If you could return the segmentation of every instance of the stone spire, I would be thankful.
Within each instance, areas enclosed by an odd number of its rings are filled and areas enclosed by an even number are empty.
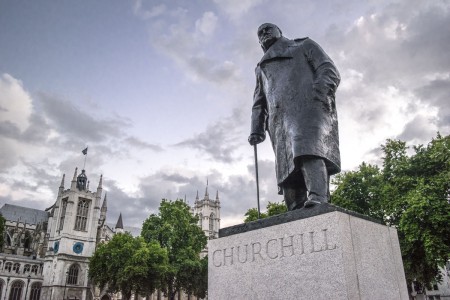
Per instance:
[[[98,189],[102,189],[102,179],[103,175],[101,174],[99,182],[97,189],[98,191]]]
[[[219,202],[219,194],[217,189],[216,194],[216,201]]]
[[[107,206],[107,193],[105,193],[104,199],[102,204],[101,211],[100,219],[104,219],[106,218]]]
[[[77,181],[77,166],[75,169],[73,178],[71,184],[71,188],[73,191],[76,187]]]
[[[101,197],[102,191],[102,181],[103,175],[101,175],[99,181],[99,183],[97,189],[97,197]]]
[[[205,199],[209,199],[208,186],[208,180],[207,178],[207,183],[205,191]]]
[[[115,227],[116,233],[123,233],[124,231],[122,218],[122,214],[120,213],[118,220]]]
[[[59,187],[58,195],[59,197],[62,193],[64,189],[65,174],[63,174],[60,186]]]

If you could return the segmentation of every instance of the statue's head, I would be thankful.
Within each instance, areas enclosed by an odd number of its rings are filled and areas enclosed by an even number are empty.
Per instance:
[[[278,39],[282,37],[282,31],[274,24],[269,23],[265,23],[260,26],[259,25],[258,32],[257,31],[259,42],[264,51],[267,51]]]

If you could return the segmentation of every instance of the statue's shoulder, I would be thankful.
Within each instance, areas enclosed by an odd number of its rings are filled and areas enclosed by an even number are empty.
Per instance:
[[[300,46],[306,42],[311,41],[309,38],[310,37],[306,37],[302,38],[298,38],[293,40],[293,44],[297,46]]]

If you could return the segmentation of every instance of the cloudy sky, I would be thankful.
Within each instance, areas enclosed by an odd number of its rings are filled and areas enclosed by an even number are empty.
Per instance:
[[[336,63],[342,78],[337,94],[342,164],[343,170],[352,170],[362,162],[380,163],[380,146],[388,138],[400,138],[410,145],[429,142],[436,132],[450,134],[450,1],[392,0],[327,0],[210,0],[50,1],[0,0],[0,205],[7,203],[44,209],[54,203],[62,174],[66,174],[66,188],[76,167],[83,168],[84,159],[81,150],[89,146],[85,170],[94,190],[102,173],[108,197],[108,219],[114,223],[122,211],[125,225],[140,226],[148,215],[156,211],[162,198],[185,198],[192,204],[197,193],[204,195],[207,180],[212,196],[218,189],[222,207],[222,227],[242,222],[246,209],[256,206],[253,148],[247,144],[253,91],[255,82],[254,69],[262,54],[256,35],[257,26],[265,22],[277,23],[287,38],[310,37],[321,45]],[[258,147],[262,208],[269,201],[282,201],[276,192],[273,152],[268,141]]]

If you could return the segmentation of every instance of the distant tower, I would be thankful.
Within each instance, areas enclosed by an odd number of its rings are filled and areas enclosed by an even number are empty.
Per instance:
[[[208,181],[205,191],[205,197],[201,200],[199,199],[198,192],[194,203],[193,210],[192,210],[194,215],[198,215],[199,219],[199,226],[204,232],[206,236],[210,239],[218,238],[218,234],[220,226],[220,203],[218,191],[216,193],[216,199],[209,199],[208,185]]]
[[[106,215],[106,197],[101,208],[102,184],[102,175],[100,179],[96,192],[89,191],[87,177],[84,169],[79,176],[76,169],[69,189],[64,190],[64,175],[60,186],[55,204],[50,209],[49,225],[47,230],[48,242],[44,265],[44,279],[42,290],[41,299],[60,299],[64,296],[69,299],[88,299],[87,291],[91,288],[88,283],[88,269],[89,259],[95,251],[99,228],[99,224],[103,222]]]
[[[122,218],[122,214],[120,213],[118,220],[115,227],[115,233],[124,233],[124,230]]]

